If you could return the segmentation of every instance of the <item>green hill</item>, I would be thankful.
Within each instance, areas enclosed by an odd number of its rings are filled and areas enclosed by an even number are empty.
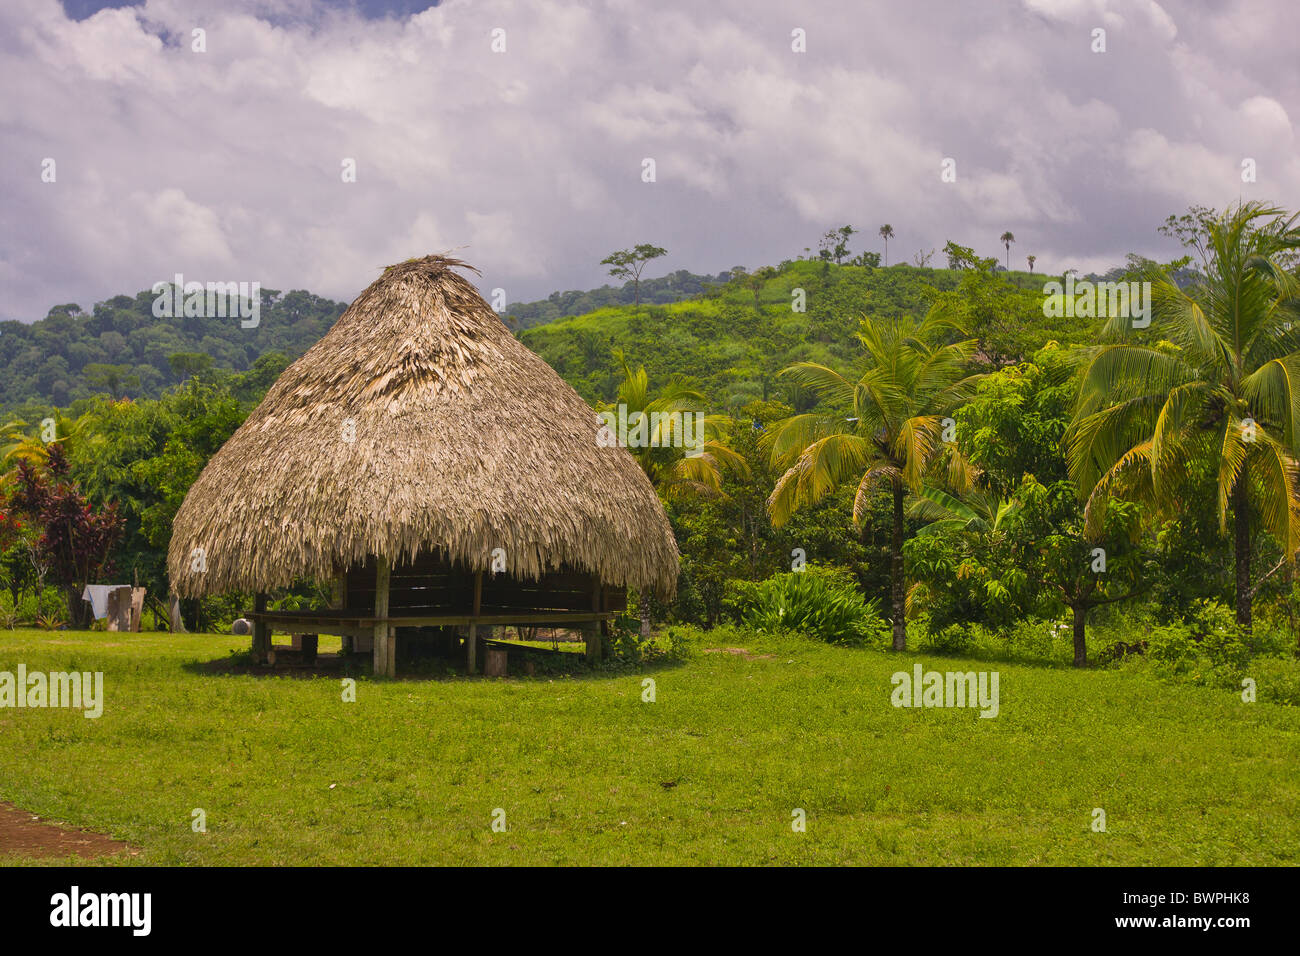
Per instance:
[[[589,400],[611,399],[621,374],[613,351],[620,348],[631,364],[644,365],[654,382],[679,378],[702,390],[719,409],[738,410],[750,401],[777,398],[797,404],[776,374],[794,361],[817,361],[834,367],[847,365],[858,353],[855,336],[862,313],[894,318],[923,315],[935,302],[947,301],[964,329],[981,340],[982,357],[991,364],[1003,364],[1031,354],[1046,341],[1083,342],[1093,335],[1092,319],[1045,320],[1042,311],[1042,275],[977,269],[847,266],[798,259],[763,279],[743,274],[697,298],[668,305],[605,308],[521,331],[520,337]]]
[[[76,400],[107,392],[114,396],[157,397],[168,387],[185,379],[196,363],[232,371],[247,371],[262,356],[277,352],[294,359],[318,340],[340,316],[346,305],[302,291],[263,290],[259,322],[256,328],[242,328],[240,318],[154,317],[154,293],[145,290],[134,296],[120,295],[94,305],[89,313],[76,304],[55,306],[44,319],[29,324],[12,321],[0,322],[0,406],[10,410],[31,402],[67,406]],[[182,362],[171,361],[178,354],[186,357]]]
[[[560,293],[538,302],[514,305],[503,316],[525,344],[540,354],[589,400],[611,398],[620,372],[613,352],[618,347],[633,364],[644,364],[655,381],[681,377],[704,391],[718,407],[735,409],[784,389],[775,374],[793,361],[808,360],[840,365],[856,354],[855,332],[862,313],[891,317],[923,314],[936,300],[950,296],[965,328],[980,336],[988,360],[998,363],[1028,354],[1048,338],[1076,340],[1091,328],[1086,319],[1065,328],[1048,328],[1041,312],[1043,276],[975,268],[961,270],[836,264],[820,260],[794,260],[750,274],[738,267],[711,277],[680,271],[641,283],[642,305],[634,307],[632,286]],[[157,397],[204,365],[223,371],[246,372],[264,356],[275,366],[301,355],[331,327],[347,305],[300,290],[286,293],[265,289],[258,327],[243,328],[238,318],[154,317],[152,292],[116,296],[85,311],[77,304],[58,305],[39,322],[0,322],[0,408],[11,414],[28,406],[66,406],[94,395]]]

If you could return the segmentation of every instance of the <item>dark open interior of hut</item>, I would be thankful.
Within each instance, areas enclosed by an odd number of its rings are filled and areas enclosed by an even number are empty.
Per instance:
[[[531,581],[502,572],[475,572],[437,553],[424,553],[391,569],[381,560],[372,557],[336,577],[331,608],[320,610],[268,611],[266,595],[258,595],[254,610],[247,615],[254,622],[252,653],[258,663],[272,662],[286,650],[314,659],[319,633],[343,636],[343,654],[373,653],[376,673],[395,677],[397,664],[431,651],[446,656],[457,655],[464,639],[466,667],[472,674],[480,660],[495,661],[487,656],[486,642],[506,627],[563,627],[583,632],[588,659],[600,659],[610,619],[626,609],[626,587],[605,585],[596,575],[564,567]],[[293,644],[287,649],[276,648],[271,640],[273,630],[293,635]],[[501,641],[490,642],[504,655]]]
[[[479,611],[474,608],[476,572],[454,565],[441,555],[421,554],[415,561],[394,567],[389,574],[388,603],[390,617],[438,615],[505,615],[536,612],[579,612],[623,609],[626,604],[625,589],[604,586],[591,574],[565,569],[544,575],[541,579],[532,581],[515,578],[506,573],[482,572]],[[345,608],[369,611],[375,607],[377,572],[376,562],[370,558],[364,566],[349,569],[347,576]]]

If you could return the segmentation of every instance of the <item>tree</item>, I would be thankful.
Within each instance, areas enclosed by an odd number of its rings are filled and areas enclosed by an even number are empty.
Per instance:
[[[83,370],[83,375],[90,387],[99,391],[107,391],[114,401],[121,399],[123,388],[138,388],[140,381],[139,374],[134,374],[130,366],[101,363],[88,363]]]
[[[170,586],[165,563],[173,519],[191,485],[210,458],[246,418],[246,407],[230,391],[245,389],[244,378],[259,379],[268,369],[254,370],[218,383],[195,378],[171,389],[161,398],[119,404],[96,398],[83,417],[100,441],[94,446],[84,442],[69,451],[73,477],[94,505],[115,503],[125,522],[123,534],[113,550],[113,565],[148,589],[150,600],[168,593]],[[282,358],[267,360],[270,369]]]
[[[939,488],[927,485],[923,487],[907,508],[907,516],[928,522],[917,534],[929,534],[950,530],[979,535],[999,534],[1013,520],[1020,504],[1013,499],[1003,498],[996,491],[978,487],[971,487],[961,499]]]
[[[45,463],[53,443],[61,444],[65,456],[84,447],[95,448],[100,444],[98,438],[90,434],[89,423],[83,418],[73,419],[56,410],[53,414],[36,423],[27,435],[28,423],[18,418],[0,427],[0,471],[11,470],[22,460],[34,465]]]
[[[778,273],[774,267],[764,266],[751,273],[743,273],[742,283],[753,293],[755,313],[761,314],[761,293],[767,282],[776,277]]]
[[[1300,544],[1300,503],[1297,492],[1300,433],[1300,282],[1285,266],[1286,257],[1300,247],[1300,229],[1277,208],[1250,201],[1204,222],[1204,235],[1191,243],[1201,256],[1201,279],[1181,290],[1163,267],[1149,267],[1153,325],[1170,339],[1151,346],[1122,341],[1100,347],[1085,372],[1075,417],[1067,437],[1070,473],[1085,500],[1089,529],[1095,529],[1111,495],[1143,499],[1165,516],[1179,511],[1192,463],[1209,463],[1216,476],[1219,531],[1226,535],[1230,510],[1234,528],[1236,621],[1248,630],[1252,619],[1252,515],[1257,516],[1280,545],[1289,564]],[[1132,330],[1132,318],[1111,315],[1105,330],[1111,337]]]
[[[906,602],[903,561],[905,496],[921,490],[923,477],[944,452],[944,416],[971,395],[980,376],[967,376],[964,368],[976,344],[973,340],[933,345],[940,335],[959,331],[939,310],[932,310],[922,322],[862,320],[859,338],[864,351],[858,380],[851,381],[830,368],[814,363],[799,363],[782,371],[798,385],[816,392],[826,407],[785,419],[770,430],[772,465],[785,469],[767,502],[774,527],[782,527],[797,509],[814,503],[850,480],[858,485],[853,506],[853,522],[859,527],[872,492],[882,485],[892,493],[891,594],[894,649],[903,650],[906,645]]]
[[[949,243],[945,250],[951,267],[961,270],[957,287],[933,295],[934,303],[944,309],[960,327],[977,338],[979,346],[975,359],[986,364],[996,366],[1020,360],[1041,347],[1047,339],[1060,339],[1064,320],[1086,328],[1088,339],[1095,340],[1095,322],[1091,319],[1057,320],[1058,329],[1048,330],[1045,326],[1041,293],[1019,286],[1004,272],[995,271],[998,265],[995,259],[976,256],[971,250]]]
[[[1154,575],[1149,552],[1141,546],[1141,511],[1134,503],[1111,501],[1100,518],[1094,517],[1094,530],[1087,530],[1073,486],[1067,480],[1044,486],[1028,475],[1017,493],[1018,511],[1009,525],[1017,539],[1016,566],[1027,573],[1029,580],[1043,583],[1071,613],[1074,667],[1087,666],[1086,623],[1089,612],[1096,607],[1127,600],[1150,588]]]
[[[833,229],[824,234],[819,245],[819,258],[824,261],[834,261],[837,265],[842,264],[844,260],[849,254],[848,243],[852,235],[857,231],[851,225],[846,225],[837,229]]]
[[[1012,232],[1006,231],[1000,236],[999,240],[1005,245],[1007,253],[1007,268],[1009,272],[1009,251],[1011,243],[1015,242],[1015,238]]]
[[[90,623],[81,595],[85,584],[91,583],[110,570],[110,554],[122,531],[122,521],[112,503],[97,512],[69,477],[69,464],[60,444],[56,443],[49,447],[43,467],[33,467],[27,460],[19,460],[16,486],[12,494],[12,508],[39,528],[40,534],[36,547],[40,562],[48,567],[56,583],[64,588],[71,622],[80,627]]]
[[[623,370],[623,380],[617,389],[616,410],[627,418],[629,433],[643,427],[641,438],[633,443],[629,437],[628,449],[659,493],[666,497],[721,496],[724,470],[732,469],[745,474],[747,467],[745,461],[722,441],[728,422],[724,417],[703,415],[699,408],[706,402],[701,394],[676,382],[669,383],[657,394],[652,393],[645,367],[632,368],[621,350],[616,350],[614,357]],[[647,591],[640,596],[641,635],[648,638],[650,631],[649,595]],[[701,415],[702,433],[687,434],[685,415]],[[695,447],[686,447],[686,439],[692,439]]]
[[[213,360],[211,356],[203,353],[185,352],[178,352],[168,356],[167,360],[171,369],[178,379],[184,379],[197,377],[209,371],[213,365]]]
[[[884,241],[884,263],[887,268],[888,265],[888,239],[895,238],[895,233],[891,224],[885,224],[879,227],[878,234]]]
[[[1051,345],[1034,354],[1031,360],[994,371],[981,380],[973,397],[953,414],[963,454],[980,473],[980,484],[1003,498],[1013,495],[1028,473],[1046,485],[1069,478],[1062,450],[1062,439],[1070,423],[1077,393],[1076,361],[1071,353]]]
[[[966,489],[961,498],[928,484],[907,508],[909,518],[926,521],[905,545],[905,556],[913,582],[906,597],[909,615],[922,609],[929,615],[930,632],[941,632],[949,626],[979,623],[1001,628],[1026,615],[1041,584],[1030,581],[1011,546],[1010,533],[1021,503],[975,484]]]
[[[638,244],[633,249],[616,251],[602,260],[601,264],[610,266],[609,275],[633,282],[634,286],[635,305],[639,308],[639,285],[642,272],[649,261],[667,255],[667,250],[648,244]]]
[[[961,246],[950,240],[945,243],[943,251],[948,259],[948,268],[952,270],[971,269],[992,269],[996,263],[996,259],[988,259],[978,256],[972,248]]]
[[[1036,255],[1029,255],[1026,257],[1030,273],[1033,274],[1034,267],[1036,260]]]

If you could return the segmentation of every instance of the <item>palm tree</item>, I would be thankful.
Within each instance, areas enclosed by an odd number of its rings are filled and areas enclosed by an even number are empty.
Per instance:
[[[859,526],[872,490],[884,484],[892,493],[891,586],[894,649],[906,649],[906,599],[903,570],[904,504],[907,492],[920,493],[924,476],[946,451],[942,438],[945,414],[970,396],[980,376],[966,376],[965,367],[977,344],[973,339],[949,344],[931,344],[937,333],[954,331],[956,326],[935,309],[922,322],[900,322],[863,318],[859,338],[865,352],[859,377],[853,382],[832,369],[813,363],[799,363],[781,372],[821,397],[825,409],[791,417],[773,426],[768,437],[773,465],[785,469],[767,502],[774,527],[782,526],[799,507],[813,504],[849,481],[857,484],[852,520]]]
[[[1036,260],[1036,255],[1029,255],[1026,257],[1030,273],[1033,274],[1034,267]]]
[[[1000,236],[999,241],[1003,242],[1006,248],[1007,254],[1007,268],[1009,273],[1009,249],[1011,243],[1015,242],[1015,238],[1012,232],[1006,231]]]
[[[962,489],[960,498],[940,488],[927,484],[908,505],[906,512],[909,518],[926,522],[916,532],[917,538],[942,532],[956,532],[971,538],[976,547],[985,551],[993,541],[1002,537],[1017,519],[1023,503],[1014,498],[1005,498],[993,489],[970,485]],[[925,582],[919,580],[907,590],[906,609],[909,616],[926,605],[931,597],[931,590]],[[1008,594],[1004,581],[991,580],[985,585],[991,598],[995,588],[1006,598]],[[974,478],[978,472],[972,465],[962,478]]]
[[[703,415],[701,435],[677,434],[684,426],[684,416],[694,414],[707,402],[703,395],[676,382],[670,383],[656,394],[652,393],[645,367],[632,369],[621,349],[615,349],[614,360],[622,369],[624,377],[617,390],[615,405],[625,407],[627,420],[633,424],[639,415],[646,415],[646,443],[626,448],[636,459],[655,488],[665,497],[723,496],[722,483],[725,470],[747,475],[749,467],[744,458],[722,442],[730,421],[723,416]],[[649,594],[640,595],[641,634],[648,638],[650,631]],[[687,437],[698,443],[692,448],[684,447]]]
[[[1221,531],[1226,534],[1230,508],[1234,525],[1236,620],[1244,629],[1251,626],[1253,592],[1250,569],[1253,546],[1250,524],[1253,513],[1277,540],[1288,563],[1300,545],[1300,501],[1297,496],[1300,432],[1300,280],[1287,268],[1300,242],[1297,216],[1283,222],[1281,209],[1251,201],[1206,221],[1201,277],[1182,290],[1162,270],[1148,267],[1154,320],[1172,344],[1155,347],[1124,343],[1101,346],[1085,372],[1075,418],[1066,437],[1070,474],[1086,497],[1086,523],[1095,531],[1111,493],[1146,500],[1162,515],[1177,511],[1192,461],[1208,463],[1217,475],[1217,508]],[[1112,335],[1129,327],[1129,317],[1111,316],[1105,330]]]
[[[970,488],[961,499],[938,488],[926,485],[907,507],[907,516],[927,522],[916,534],[932,534],[947,530],[955,530],[982,536],[996,535],[1002,532],[1020,509],[1020,504],[1014,499],[1004,498],[990,489]]]
[[[891,224],[884,224],[879,228],[878,233],[884,240],[884,265],[888,267],[888,243],[889,239],[894,238],[895,234]]]
[[[26,421],[15,419],[0,425],[0,473],[7,473],[16,468],[19,461],[24,460],[33,465],[42,464],[47,460],[49,445],[57,442],[70,454],[74,448],[80,448],[84,445],[92,447],[103,441],[102,436],[91,436],[88,416],[73,419],[57,411],[51,417],[31,425]]]

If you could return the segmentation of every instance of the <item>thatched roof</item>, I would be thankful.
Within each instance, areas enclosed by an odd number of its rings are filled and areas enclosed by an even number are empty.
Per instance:
[[[324,337],[285,371],[251,415],[207,464],[176,515],[169,553],[169,575],[179,595],[191,597],[234,590],[265,591],[303,579],[323,580],[376,554],[396,565],[422,551],[438,551],[472,570],[491,570],[493,548],[503,548],[508,573],[530,579],[562,566],[597,574],[606,585],[651,588],[665,598],[675,591],[679,557],[667,518],[655,491],[632,456],[620,447],[600,447],[596,414],[544,361],[516,340],[470,282],[450,269],[465,266],[457,260],[432,256],[390,267],[358,297]]]

